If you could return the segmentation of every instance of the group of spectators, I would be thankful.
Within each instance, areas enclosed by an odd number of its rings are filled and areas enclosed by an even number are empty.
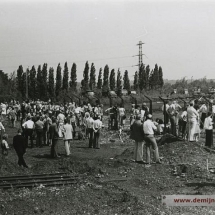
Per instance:
[[[1,103],[0,108],[0,135],[1,139],[2,153],[7,154],[8,144],[6,143],[7,136],[5,132],[5,128],[2,122],[8,119],[12,127],[18,127],[18,135],[20,135],[25,139],[22,139],[23,144],[21,144],[20,148],[24,147],[23,152],[28,147],[32,148],[36,147],[51,146],[51,151],[50,153],[52,158],[56,158],[60,157],[58,151],[58,145],[59,139],[63,139],[65,146],[66,155],[70,156],[70,143],[76,136],[78,139],[89,138],[89,147],[100,149],[99,141],[100,133],[100,129],[102,128],[103,106],[99,104],[94,106],[86,103],[80,106],[73,102],[65,104],[51,104],[51,102],[44,102],[37,100],[39,101],[29,101],[21,103],[14,101],[8,104],[6,103]],[[22,162],[23,158],[20,158],[18,163],[26,167],[27,165]],[[14,137],[15,143],[17,138]]]
[[[206,104],[205,101],[200,101],[197,99],[189,102],[186,106],[182,108],[177,102],[178,101],[169,101],[165,104],[166,108],[165,107],[166,113],[164,110],[164,105],[162,108],[163,112],[165,116],[167,125],[167,129],[169,129],[170,133],[176,136],[180,136],[184,139],[190,142],[198,141],[200,137],[201,130],[205,130],[206,136],[205,146],[211,147],[213,144],[213,126],[215,118],[214,119],[215,109],[215,105],[213,104],[210,109]]]
[[[150,156],[152,148],[154,155],[154,162],[161,163],[156,140],[154,134],[163,134],[165,126],[163,121],[166,121],[166,131],[175,136],[179,136],[191,142],[199,140],[201,128],[206,130],[206,146],[212,147],[213,141],[213,118],[215,110],[215,104],[212,108],[212,112],[208,111],[208,108],[203,101],[200,105],[198,100],[192,101],[187,106],[182,108],[177,101],[168,101],[162,108],[164,119],[158,118],[154,121],[146,104],[138,105],[131,104],[131,109],[126,111],[123,105],[117,106],[112,106],[104,111],[102,105],[98,104],[94,106],[86,103],[82,105],[78,105],[74,102],[63,104],[52,104],[51,101],[45,102],[39,100],[35,101],[28,101],[21,103],[14,101],[8,104],[1,103],[0,108],[1,117],[0,120],[0,134],[3,148],[2,152],[7,154],[8,145],[4,125],[1,123],[8,117],[11,126],[20,128],[18,131],[18,137],[14,139],[14,143],[21,139],[20,135],[25,139],[22,151],[22,156],[18,155],[19,161],[23,166],[27,166],[23,161],[23,157],[26,147],[35,147],[51,146],[51,157],[56,158],[60,157],[58,151],[58,145],[59,139],[63,139],[67,156],[71,155],[70,148],[71,141],[75,138],[82,139],[84,138],[89,139],[89,148],[93,148],[100,149],[99,139],[101,130],[104,125],[102,123],[103,113],[108,113],[108,129],[123,130],[125,125],[125,121],[128,116],[130,117],[131,138],[135,140],[135,161],[143,164],[143,146],[146,142],[146,164],[151,164],[151,158]]]

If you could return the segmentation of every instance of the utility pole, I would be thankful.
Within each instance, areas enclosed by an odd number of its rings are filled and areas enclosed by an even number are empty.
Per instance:
[[[28,74],[29,66],[28,69],[26,71],[26,99],[28,99]]]
[[[134,66],[138,66],[140,71],[140,68],[143,62],[142,61],[142,57],[144,54],[142,52],[142,45],[145,44],[141,41],[138,41],[140,42],[136,45],[139,46],[139,54],[137,55],[135,55],[132,57],[137,56],[139,57],[139,63],[136,65]]]

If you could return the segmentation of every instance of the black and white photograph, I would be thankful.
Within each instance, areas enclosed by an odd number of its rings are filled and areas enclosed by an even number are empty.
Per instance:
[[[165,215],[215,215],[215,146],[214,142],[215,114],[215,1],[208,0],[0,0],[0,215]]]

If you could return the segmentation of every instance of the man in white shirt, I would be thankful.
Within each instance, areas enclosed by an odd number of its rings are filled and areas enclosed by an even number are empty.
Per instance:
[[[93,123],[94,137],[93,144],[93,148],[99,149],[100,147],[99,139],[100,135],[100,131],[102,127],[102,123],[99,116],[97,117],[96,115],[95,120]]]
[[[120,107],[118,109],[119,121],[119,125],[122,126],[123,125],[122,121],[124,116],[125,116],[125,109],[121,104]]]
[[[94,121],[92,117],[92,112],[91,115],[88,113],[86,113],[86,118],[85,122],[86,126],[86,131],[88,132],[86,132],[89,136],[89,148],[92,148],[93,146],[93,134],[94,130],[93,129],[93,125]]]
[[[30,137],[31,144],[31,148],[33,148],[33,132],[35,128],[34,122],[32,121],[30,116],[28,116],[27,119],[27,121],[22,124],[22,126],[24,129],[24,133],[27,140],[27,146],[28,144],[28,137]]]
[[[155,137],[154,136],[154,130],[157,130],[157,128],[153,122],[152,121],[152,115],[150,114],[148,115],[147,116],[145,123],[144,121],[143,127],[145,136],[146,146],[146,161],[149,165],[151,161],[150,151],[150,147],[151,145],[154,153],[155,162],[159,164],[161,164],[161,162],[159,156],[158,148]]]

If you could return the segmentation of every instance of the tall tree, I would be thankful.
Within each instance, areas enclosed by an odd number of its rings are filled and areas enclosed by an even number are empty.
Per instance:
[[[49,69],[48,82],[48,90],[49,98],[51,98],[53,100],[55,96],[55,90],[54,75],[54,70],[51,66]]]
[[[37,85],[36,76],[36,70],[34,66],[33,65],[30,71],[29,78],[29,98],[34,99],[36,98],[36,93],[37,89],[36,86],[37,88],[36,83]]]
[[[23,82],[23,73],[24,73],[22,65],[21,64],[17,70],[17,90],[21,93],[22,97],[24,97],[23,92],[23,87],[25,86]]]
[[[40,99],[42,98],[43,94],[42,87],[43,89],[42,84],[43,80],[42,79],[42,74],[41,65],[39,65],[37,71],[37,75],[36,80],[37,78],[37,85],[36,83],[37,88],[36,86],[37,89],[36,94],[37,94],[37,98]]]
[[[162,67],[159,67],[158,73],[159,77],[159,87],[162,88],[164,84],[163,75]]]
[[[103,78],[103,84],[102,89],[104,92],[108,92],[109,90],[109,68],[107,64],[104,69]]]
[[[149,89],[149,81],[150,71],[150,67],[148,64],[146,67],[146,89]]]
[[[56,97],[58,97],[60,93],[62,85],[62,78],[61,69],[60,62],[57,67],[56,77],[56,81],[55,92]]]
[[[4,73],[3,70],[0,70],[0,95],[1,95],[5,96],[9,94],[9,86],[10,88],[9,83],[10,85],[9,81],[8,74]]]
[[[126,70],[125,70],[123,79],[124,83],[124,89],[127,89],[125,90],[130,91],[130,80],[128,75],[128,71]]]
[[[153,77],[153,82],[156,90],[159,86],[159,77],[158,66],[156,63],[154,70]]]
[[[73,90],[71,91],[75,91],[76,93],[77,89],[77,67],[75,63],[74,62],[71,69],[71,72],[70,81],[71,79],[70,84],[70,88]]]
[[[155,85],[154,76],[154,70],[151,70],[149,77],[149,89],[155,89]]]
[[[97,85],[97,89],[101,90],[102,88],[102,68],[100,68],[98,78]]]
[[[115,70],[113,69],[112,68],[110,75],[110,84],[109,82],[110,86],[110,90],[114,91],[116,86],[115,74]]]
[[[145,87],[144,78],[145,67],[144,64],[142,64],[139,70],[139,88],[141,92]]]
[[[120,95],[121,94],[122,86],[122,78],[120,70],[118,68],[117,77],[117,94]]]
[[[43,93],[41,94],[41,98],[44,100],[46,100],[48,96],[47,94],[48,90],[47,92],[48,85],[47,80],[48,82],[48,76],[47,63],[44,63],[42,69],[42,79],[41,86],[41,90]]]
[[[84,91],[88,90],[89,86],[89,67],[88,60],[85,64],[85,68],[83,72],[83,78],[81,82],[82,88],[83,92]]]
[[[94,90],[95,89],[96,81],[96,73],[95,75],[96,72],[94,64],[92,62],[90,72],[90,80],[89,84],[90,90]]]
[[[133,87],[135,91],[137,91],[139,87],[138,80],[138,73],[136,70],[134,77],[134,82],[133,83],[134,87]]]
[[[65,62],[63,73],[63,80],[62,89],[66,91],[68,91],[68,86],[69,88],[68,82],[69,78],[69,74],[68,70],[69,72],[67,62]]]

